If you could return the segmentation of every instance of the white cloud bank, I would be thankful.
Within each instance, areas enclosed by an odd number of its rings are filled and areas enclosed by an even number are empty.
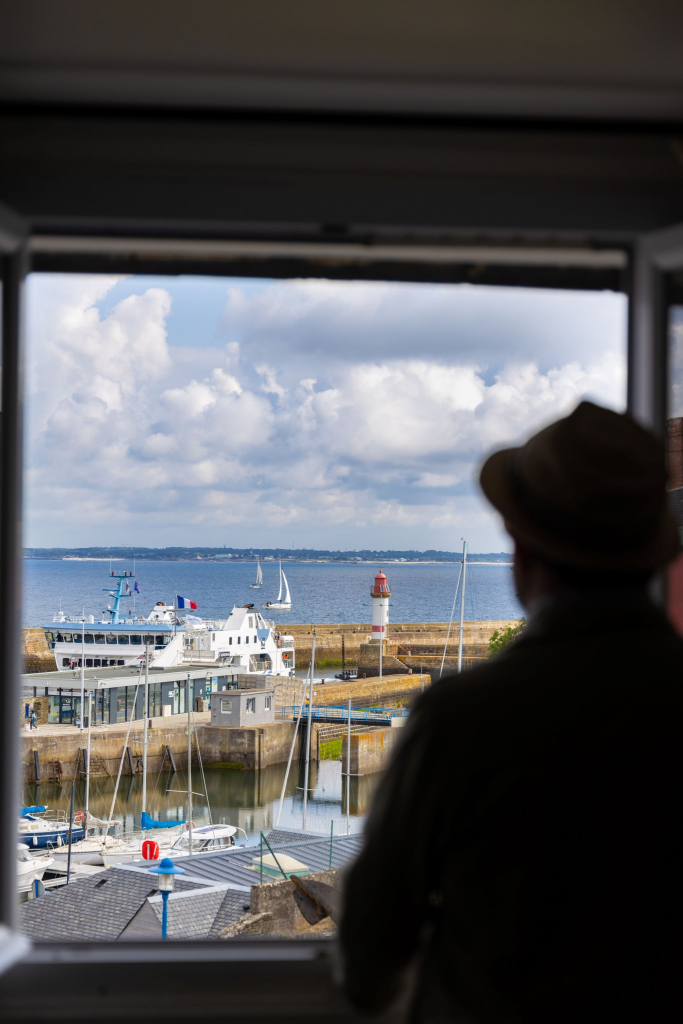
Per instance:
[[[518,441],[570,408],[585,394],[619,409],[625,393],[624,303],[621,297],[483,289],[317,282],[279,282],[247,297],[235,284],[226,289],[225,346],[188,349],[167,344],[166,323],[172,312],[172,283],[126,297],[102,316],[98,307],[118,278],[34,274],[29,283],[27,545],[34,546],[129,543],[336,547],[456,547],[464,530],[474,550],[500,550],[503,541],[495,519],[476,494],[476,467],[487,450]],[[501,341],[505,303],[514,326]],[[538,336],[534,358],[527,339],[531,328]],[[522,321],[524,341],[513,343]],[[578,341],[572,345],[572,309]],[[486,309],[494,313],[486,335]]]

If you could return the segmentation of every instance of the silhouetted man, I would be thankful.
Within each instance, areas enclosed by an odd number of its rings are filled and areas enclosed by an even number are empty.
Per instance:
[[[348,876],[341,933],[348,994],[360,1008],[376,1011],[388,1005],[411,975],[413,1016],[418,1021],[529,1022],[665,1021],[678,1003],[678,948],[681,925],[680,746],[683,644],[646,592],[647,582],[679,552],[677,529],[666,503],[663,445],[629,418],[584,402],[569,416],[537,434],[524,447],[494,453],[480,472],[483,492],[502,515],[515,544],[514,569],[518,593],[530,616],[522,637],[480,668],[436,682],[417,703],[369,815],[364,851]]]

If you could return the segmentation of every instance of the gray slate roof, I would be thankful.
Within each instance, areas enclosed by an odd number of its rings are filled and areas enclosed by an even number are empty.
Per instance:
[[[226,894],[224,886],[208,887],[201,891],[173,892],[168,903],[168,939],[204,939],[208,937]],[[162,917],[162,896],[156,895],[148,899],[159,922]],[[241,901],[244,904],[244,894]]]
[[[39,898],[22,903],[19,908],[19,930],[31,939],[53,941],[116,940],[150,895],[157,895],[157,880],[144,869],[135,868],[131,865],[119,865],[47,893]],[[207,883],[180,877],[176,882],[176,891],[203,889]]]
[[[250,911],[250,894],[229,888],[225,895],[222,903],[211,927],[208,938],[216,938],[222,930],[239,919],[239,918]]]
[[[313,836],[309,833],[286,833],[273,830],[267,837],[275,851],[286,853],[307,866],[311,873],[342,867],[354,860],[360,852],[363,840],[360,834],[336,837],[332,842],[332,855],[330,861],[330,837]],[[259,846],[245,846],[207,854],[202,854],[192,858],[192,876],[213,882],[248,888],[260,882],[260,871],[252,867],[253,862],[259,858]],[[264,875],[264,881],[273,881],[273,874]],[[264,843],[264,857],[269,852]],[[274,833],[275,839],[270,841]]]

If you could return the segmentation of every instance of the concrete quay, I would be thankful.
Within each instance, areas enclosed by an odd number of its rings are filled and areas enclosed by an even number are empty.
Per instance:
[[[287,762],[295,724],[292,718],[279,719],[261,726],[225,727],[211,725],[210,711],[194,713],[203,765],[229,764],[249,771]],[[40,724],[38,730],[28,731],[24,725],[21,732],[21,753],[24,781],[29,782],[69,779],[83,772],[88,733],[70,725]],[[376,677],[349,682],[315,683],[312,702],[321,705],[346,705],[350,698],[354,707],[400,702],[409,704],[431,680],[429,675],[407,674],[401,676]],[[94,775],[116,777],[123,753],[123,774],[130,776],[142,770],[144,720],[133,720],[127,745],[128,723],[93,726],[91,733],[91,769]],[[187,716],[151,717],[148,732],[148,771],[153,772],[187,767]],[[261,677],[275,683],[275,707],[301,705],[304,687],[304,679]],[[357,755],[360,768],[352,774],[365,774],[383,769],[383,756],[369,754],[375,741],[368,740]],[[310,756],[317,761],[319,755],[318,726],[314,724]],[[300,729],[295,756],[304,748]],[[193,764],[198,764],[194,735],[192,741]],[[386,730],[363,730],[372,736]],[[391,739],[382,748],[388,750]]]
[[[287,761],[295,723],[291,720],[277,721],[261,726],[238,728],[211,727],[208,711],[194,714],[203,766],[226,763],[248,770],[256,770]],[[87,733],[70,726],[44,725],[31,732],[21,732],[21,753],[24,781],[32,783],[38,781],[46,782],[73,778],[77,770],[80,778],[84,770],[84,754],[87,744]],[[123,774],[128,776],[142,772],[144,722],[140,720],[133,722],[127,746],[128,724],[93,727],[91,731],[91,770],[94,775],[116,777],[123,753]],[[188,759],[187,720],[175,721],[164,718],[153,718],[148,733],[148,771],[155,772],[186,768]],[[193,767],[199,763],[194,734],[191,743]],[[36,767],[41,775],[37,779]]]

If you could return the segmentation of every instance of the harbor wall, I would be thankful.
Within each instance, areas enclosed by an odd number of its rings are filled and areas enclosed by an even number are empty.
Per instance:
[[[342,637],[344,642],[344,660],[347,668],[360,668],[362,648],[372,640],[371,627],[369,623],[315,624],[282,624],[277,627],[282,633],[293,635],[297,669],[307,668],[310,664],[313,631],[316,631],[316,669],[336,671],[342,664]],[[459,633],[458,623],[449,627],[449,622],[410,623],[406,622],[389,622],[385,653],[404,662],[403,672],[408,667],[419,668],[420,656],[438,658],[439,668],[447,640],[448,644],[446,667],[457,660]],[[493,633],[517,624],[517,620],[477,620],[463,623],[463,658],[473,664],[487,657],[488,644]]]
[[[345,683],[333,680],[324,684],[316,683],[313,692],[313,700],[315,704],[326,705],[344,705],[351,699],[354,706],[364,703],[371,705],[376,702],[394,698],[400,700],[404,698],[412,699],[432,681],[429,674],[415,674],[415,673],[382,677],[375,676]]]
[[[271,723],[261,727],[226,728],[218,726],[203,726],[198,733],[203,763],[206,765],[230,763],[251,770],[257,770],[288,761],[295,725],[293,721],[285,720]],[[297,746],[300,741],[300,734],[297,738]]]
[[[271,766],[287,760],[294,727],[293,721],[278,721],[259,727],[222,728],[209,726],[209,714],[195,716],[198,731],[202,763],[206,766],[219,762],[230,762],[248,769]],[[21,738],[21,755],[24,781],[36,782],[35,752],[38,753],[41,782],[73,778],[78,765],[79,776],[83,772],[84,764],[78,753],[87,746],[87,734],[74,731],[56,733],[39,731],[23,732]],[[135,774],[142,771],[143,727],[140,721],[138,729],[134,722],[129,739],[130,759],[126,751],[126,728],[93,729],[91,733],[91,770],[94,775],[116,777],[124,753],[122,775]],[[170,749],[176,769],[187,768],[187,722],[169,723],[167,719],[152,719],[153,727],[148,732],[148,771],[172,770],[166,746]],[[192,740],[192,763],[198,765],[195,739],[193,735]]]
[[[401,734],[401,729],[388,728],[356,733],[351,735],[350,756],[350,772],[352,776],[370,775],[384,770],[392,753],[396,743]],[[342,743],[342,773],[345,775],[349,769],[348,737],[344,736]]]
[[[54,655],[48,647],[43,628],[33,627],[24,629],[22,635],[22,643],[24,666],[24,672],[29,673],[56,671],[57,667]]]

